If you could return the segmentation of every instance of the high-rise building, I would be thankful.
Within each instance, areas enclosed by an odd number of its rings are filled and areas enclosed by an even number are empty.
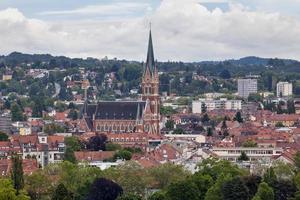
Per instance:
[[[292,83],[284,82],[278,82],[277,85],[277,97],[282,97],[291,96],[292,94]]]
[[[249,94],[253,93],[257,93],[257,79],[238,79],[238,94],[239,96],[244,98],[248,98]]]

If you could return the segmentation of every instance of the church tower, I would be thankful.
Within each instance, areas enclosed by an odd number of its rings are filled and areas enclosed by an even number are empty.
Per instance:
[[[159,125],[160,119],[160,107],[159,84],[159,79],[158,70],[156,64],[155,64],[153,47],[152,40],[151,30],[150,29],[149,37],[147,57],[146,63],[144,67],[142,81],[142,100],[146,102],[143,119],[144,131],[150,134],[160,134],[160,129]]]

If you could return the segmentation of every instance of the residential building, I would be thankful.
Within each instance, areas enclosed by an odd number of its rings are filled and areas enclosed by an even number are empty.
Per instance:
[[[284,97],[291,96],[292,94],[292,83],[286,82],[278,82],[277,85],[277,97]]]
[[[238,94],[239,96],[244,98],[248,98],[249,95],[253,93],[257,93],[257,79],[238,79]]]
[[[202,113],[202,108],[203,110],[204,106],[207,111],[218,110],[238,110],[242,109],[242,101],[240,100],[229,100],[225,98],[222,98],[218,100],[208,99],[201,99],[192,102],[192,112],[195,113]]]
[[[217,147],[215,147],[211,149],[212,152],[216,154],[219,158],[235,162],[237,162],[239,157],[240,157],[242,152],[245,152],[248,157],[250,162],[253,161],[253,162],[258,161],[263,161],[271,163],[274,156],[278,156],[282,154],[283,150],[282,148],[275,148],[271,147],[267,148],[253,147],[249,148],[241,147],[221,147],[223,148]]]
[[[37,134],[39,135],[12,136],[12,143],[15,145],[20,146],[21,150],[22,157],[23,159],[28,158],[36,158],[39,164],[42,168],[49,164],[50,163],[56,163],[62,161],[64,157],[65,147],[64,141],[64,137],[62,136],[50,136],[42,134]]]

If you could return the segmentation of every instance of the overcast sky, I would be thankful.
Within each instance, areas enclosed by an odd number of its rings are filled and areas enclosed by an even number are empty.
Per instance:
[[[105,57],[143,61],[146,57],[149,24],[151,21],[155,56],[158,61],[188,61],[219,60],[249,56],[292,58],[300,60],[300,0],[96,0],[0,0],[0,54],[7,54],[14,51],[18,51],[26,53],[50,53],[54,55],[64,55],[74,57],[92,57],[101,58]]]

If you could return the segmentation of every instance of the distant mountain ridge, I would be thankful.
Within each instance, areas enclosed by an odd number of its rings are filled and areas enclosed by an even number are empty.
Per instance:
[[[272,64],[272,60],[275,60],[283,62],[283,63],[289,65],[287,64],[298,63],[299,61],[291,59],[272,58],[265,58],[254,56],[246,56],[248,57],[243,57],[239,59],[232,59],[221,61],[203,61],[198,63],[213,64],[215,64],[223,62],[227,62],[231,64],[238,65],[264,65],[262,66],[270,65],[271,62]]]
[[[82,62],[86,61],[91,62],[91,61],[95,62],[99,61],[99,59],[93,58],[89,58],[85,59],[81,58],[71,58],[64,56],[53,56],[50,54],[29,54],[17,52],[13,52],[9,54],[5,56],[5,55],[0,56],[0,63],[15,64],[25,63],[44,62],[49,62],[52,60],[58,60],[58,62]],[[222,61],[204,61],[194,62],[192,63],[208,64],[228,63],[234,65],[262,65],[264,66],[269,65],[274,61],[279,61],[285,64],[288,64],[299,63],[299,61],[290,59],[268,58],[264,58],[253,56],[249,56],[238,59],[230,59]],[[190,63],[192,62],[183,62],[186,63]]]

